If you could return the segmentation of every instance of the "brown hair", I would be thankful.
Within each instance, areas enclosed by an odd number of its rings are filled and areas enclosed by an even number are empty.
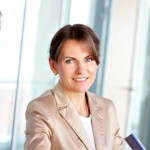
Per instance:
[[[77,24],[73,25],[67,25],[63,27],[57,32],[56,33],[53,38],[50,45],[49,54],[49,58],[51,58],[56,62],[58,62],[58,58],[61,50],[64,44],[67,40],[71,40],[73,39],[78,41],[82,43],[83,43],[83,45],[87,47],[90,53],[94,58],[94,59],[98,65],[99,64],[100,48],[99,49],[100,43],[100,42],[98,38],[94,32],[91,28],[85,25],[81,24]]]

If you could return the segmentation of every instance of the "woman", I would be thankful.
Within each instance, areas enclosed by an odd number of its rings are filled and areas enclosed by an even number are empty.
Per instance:
[[[91,28],[81,24],[72,25],[67,25],[60,29],[55,35],[52,40],[50,47],[49,54],[49,63],[51,68],[55,75],[58,74],[60,78],[58,83],[55,87],[29,103],[27,108],[26,115],[26,130],[25,132],[26,136],[25,149],[28,150],[94,150],[122,150],[122,139],[119,135],[119,129],[116,117],[115,110],[113,103],[109,100],[89,92],[88,90],[91,86],[94,81],[96,74],[97,69],[99,62],[99,40],[96,35]]]

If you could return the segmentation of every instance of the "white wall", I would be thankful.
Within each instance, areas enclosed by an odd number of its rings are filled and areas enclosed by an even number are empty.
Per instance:
[[[107,64],[105,82],[104,96],[110,98],[114,101],[117,110],[119,123],[121,128],[121,132],[125,137],[125,132],[126,128],[128,111],[128,103],[130,91],[131,76],[132,66],[133,57],[134,43],[136,24],[136,18],[138,6],[138,0],[116,0],[113,5],[113,7],[110,31],[109,40],[108,51]]]

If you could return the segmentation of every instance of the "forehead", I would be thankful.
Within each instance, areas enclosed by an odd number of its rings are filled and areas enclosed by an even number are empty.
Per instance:
[[[83,41],[79,41],[72,39],[70,40],[68,40],[64,43],[60,53],[61,55],[64,54],[62,55],[69,54],[75,54],[82,53],[83,55],[83,53],[87,55],[88,54],[89,55],[90,54],[91,56],[92,52],[92,51],[88,43],[89,42]]]

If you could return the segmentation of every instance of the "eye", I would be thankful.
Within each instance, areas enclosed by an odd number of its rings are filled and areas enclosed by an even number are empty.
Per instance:
[[[89,62],[93,61],[93,57],[87,57],[86,59],[85,57],[85,62]]]
[[[70,59],[66,60],[67,65],[68,64],[71,64],[75,62],[73,59]]]

